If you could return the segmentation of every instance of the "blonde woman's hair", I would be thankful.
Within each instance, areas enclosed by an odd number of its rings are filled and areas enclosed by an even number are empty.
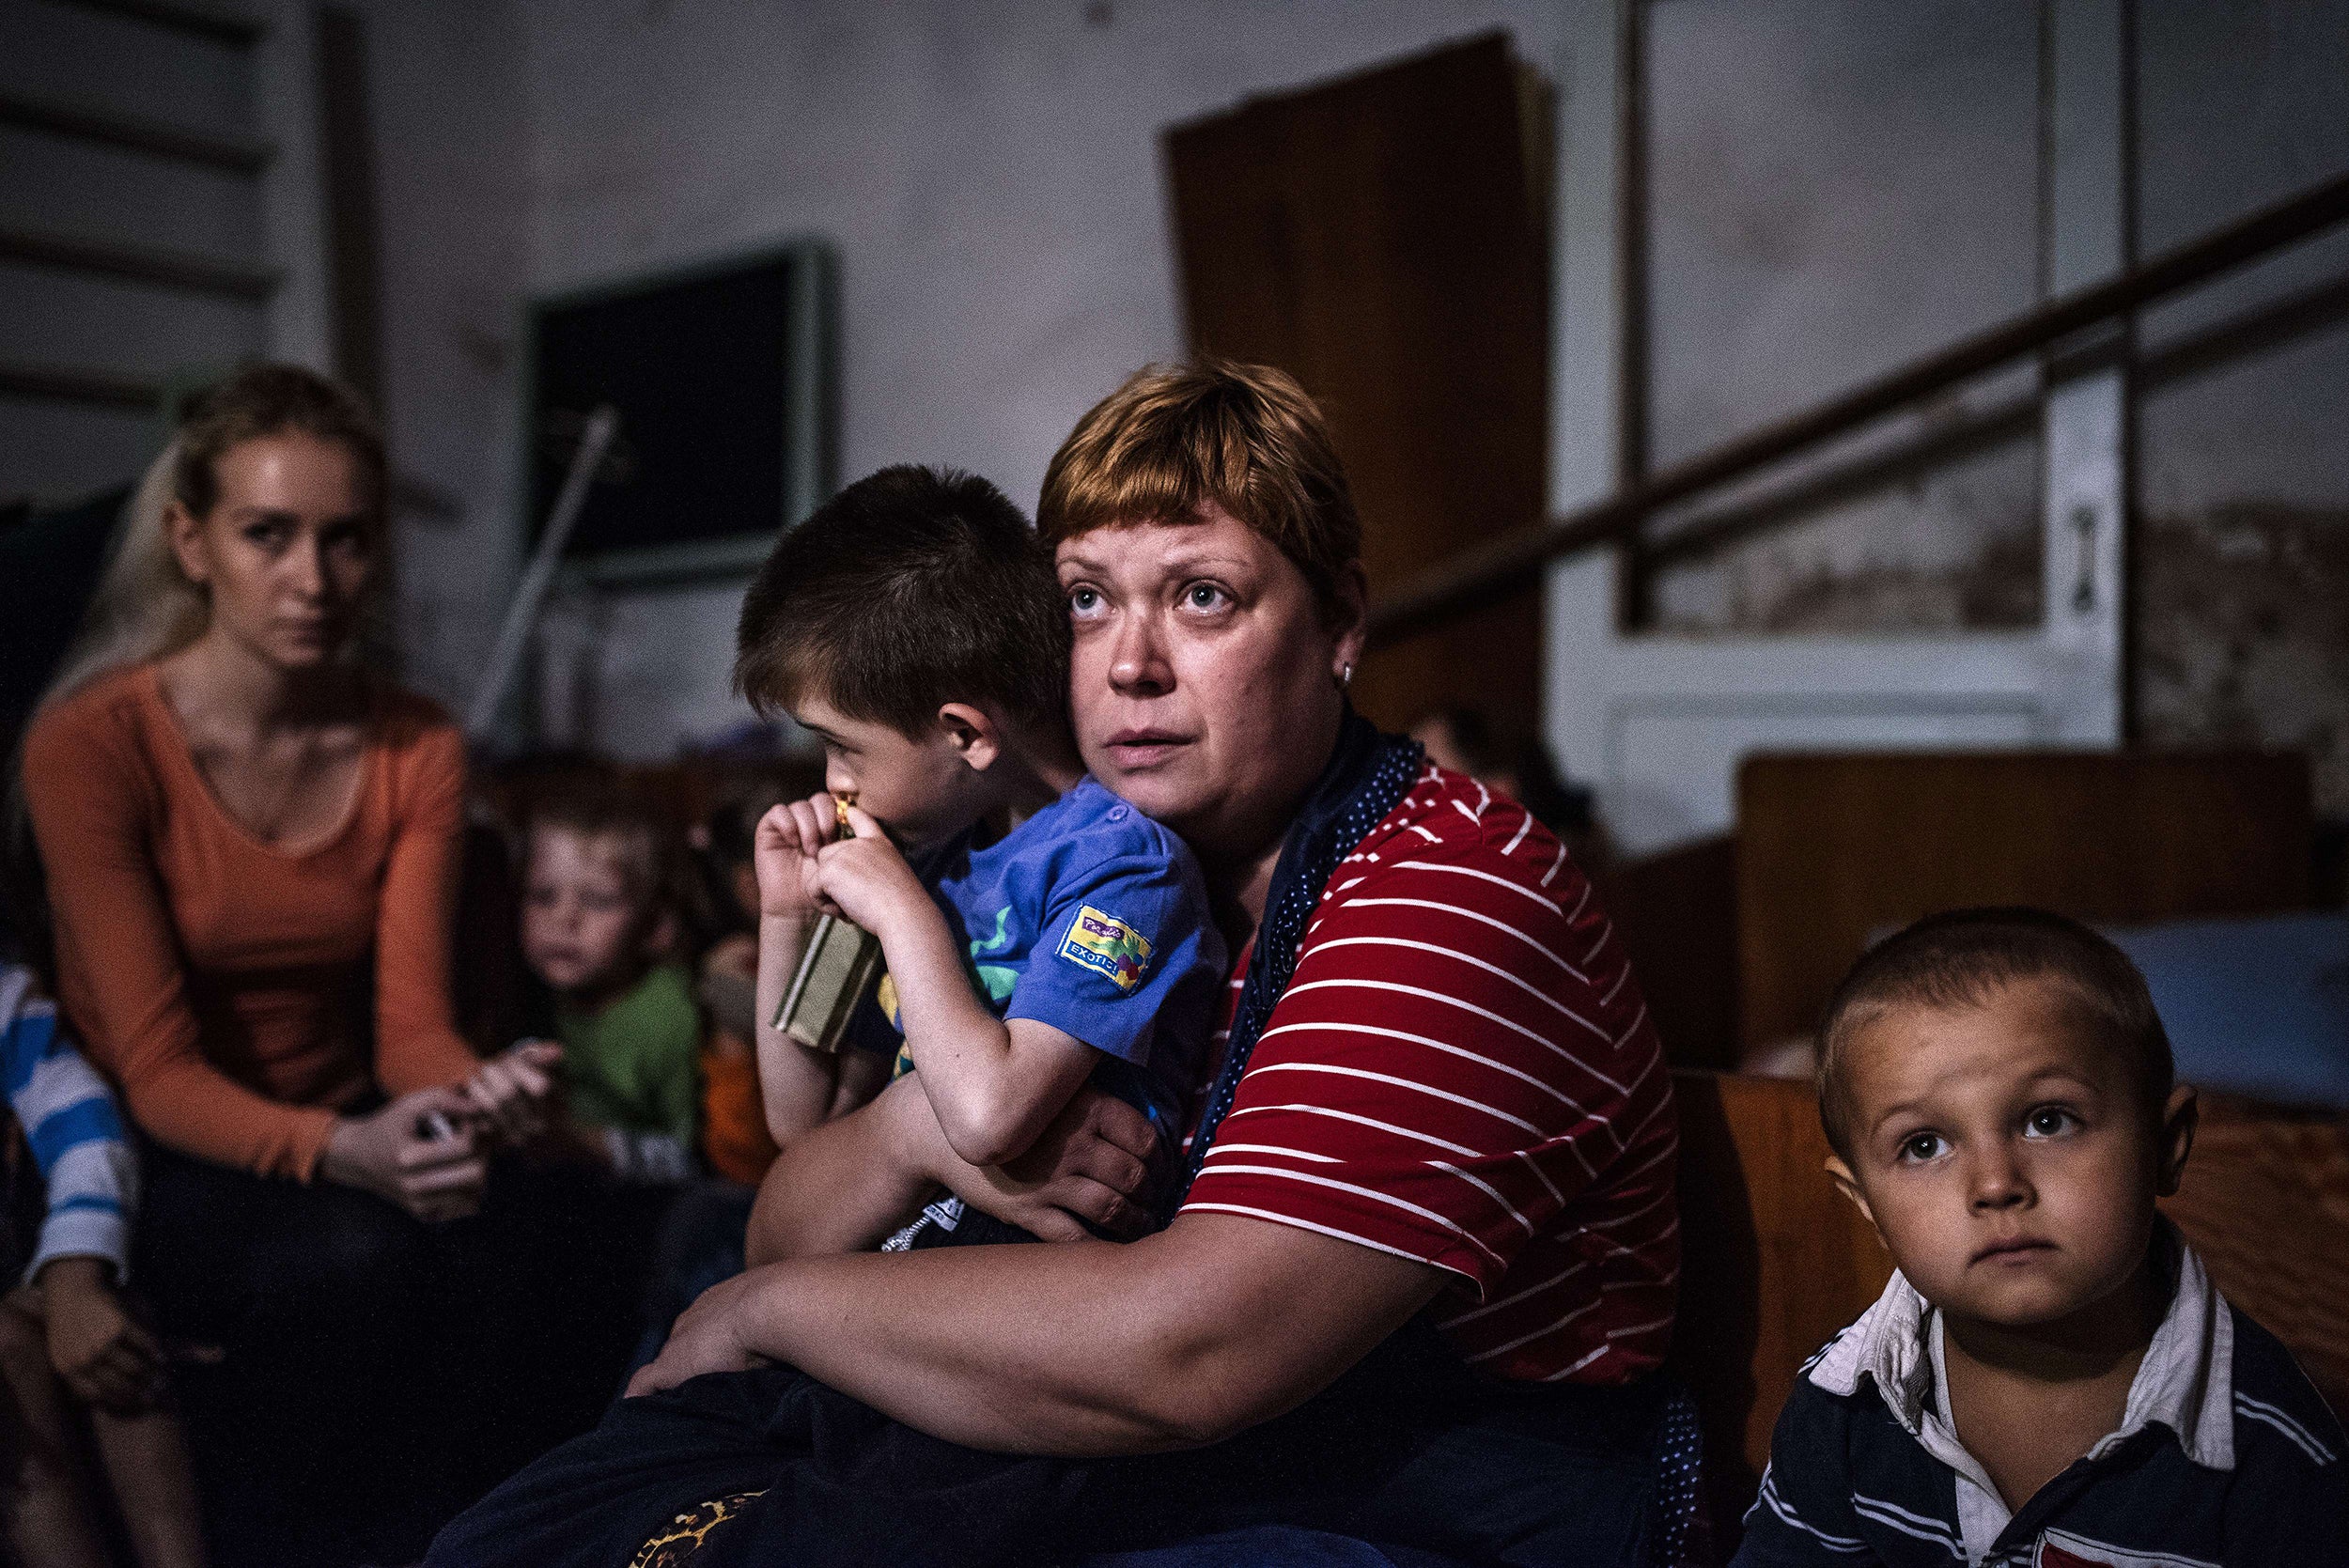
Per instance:
[[[209,625],[210,605],[204,590],[186,577],[171,546],[165,518],[175,503],[199,518],[218,503],[217,461],[227,450],[244,442],[295,429],[346,446],[356,462],[370,508],[381,511],[385,471],[382,444],[372,416],[355,392],[316,372],[290,365],[262,364],[247,367],[190,401],[177,433],[148,470],[125,508],[115,544],[81,627],[40,703],[44,708],[110,672],[166,657],[194,642]]]
[[[154,460],[126,504],[114,547],[81,626],[39,705],[46,707],[110,671],[162,658],[194,642],[209,622],[207,596],[180,569],[169,543],[164,519],[170,505],[180,448],[175,438]]]

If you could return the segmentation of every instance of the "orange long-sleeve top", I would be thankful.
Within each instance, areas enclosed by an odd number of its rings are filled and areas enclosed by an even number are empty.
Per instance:
[[[201,775],[150,664],[112,674],[42,712],[26,737],[23,779],[54,915],[61,1003],[92,1057],[118,1083],[134,1121],[164,1146],[263,1174],[311,1179],[340,1112],[378,1088],[389,1095],[460,1081],[477,1060],[452,1025],[449,942],[460,864],[465,760],[459,733],[429,701],[387,686],[377,691],[356,800],[339,829],[291,852],[262,843],[223,810]]]

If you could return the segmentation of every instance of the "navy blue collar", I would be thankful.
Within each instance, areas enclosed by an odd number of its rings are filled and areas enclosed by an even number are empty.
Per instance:
[[[1199,1172],[1273,1007],[1289,984],[1306,926],[1338,862],[1402,800],[1423,768],[1423,749],[1418,742],[1384,735],[1347,705],[1330,758],[1293,820],[1272,875],[1266,906],[1234,1016],[1224,1059],[1206,1099],[1184,1172],[1162,1219],[1174,1214]]]

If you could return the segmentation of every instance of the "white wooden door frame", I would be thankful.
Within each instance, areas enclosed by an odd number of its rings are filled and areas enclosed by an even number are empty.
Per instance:
[[[1546,594],[1546,736],[1571,776],[1595,786],[1604,816],[1625,848],[1640,853],[1729,829],[1738,761],[1752,751],[1816,748],[2111,746],[2121,741],[2128,388],[2120,356],[2108,352],[2066,359],[2086,368],[2050,375],[2043,419],[2046,622],[2028,633],[1812,637],[1626,635],[1619,628],[1616,552],[1595,551],[1549,567]],[[1550,505],[1555,515],[1605,497],[1622,483],[1619,434],[1626,398],[1645,396],[1626,375],[1625,334],[1637,329],[1625,303],[1624,96],[1631,89],[1637,0],[1567,0],[1564,46],[1555,68],[1560,98],[1553,265]],[[2046,289],[2067,293],[2127,265],[2127,0],[2046,0]]]

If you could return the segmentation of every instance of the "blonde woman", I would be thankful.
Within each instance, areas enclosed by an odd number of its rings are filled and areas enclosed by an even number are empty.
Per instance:
[[[436,706],[374,675],[358,654],[367,613],[386,576],[382,446],[365,410],[348,390],[299,367],[262,365],[241,372],[203,397],[140,490],[81,645],[27,733],[23,784],[54,915],[61,1003],[145,1137],[148,1188],[137,1269],[170,1331],[226,1347],[231,1365],[293,1367],[362,1331],[423,1353],[432,1223],[471,1214],[482,1202],[487,1145],[499,1128],[523,1129],[548,1090],[544,1057],[523,1051],[483,1064],[452,1027],[448,950],[459,864],[465,763],[460,735]]]

